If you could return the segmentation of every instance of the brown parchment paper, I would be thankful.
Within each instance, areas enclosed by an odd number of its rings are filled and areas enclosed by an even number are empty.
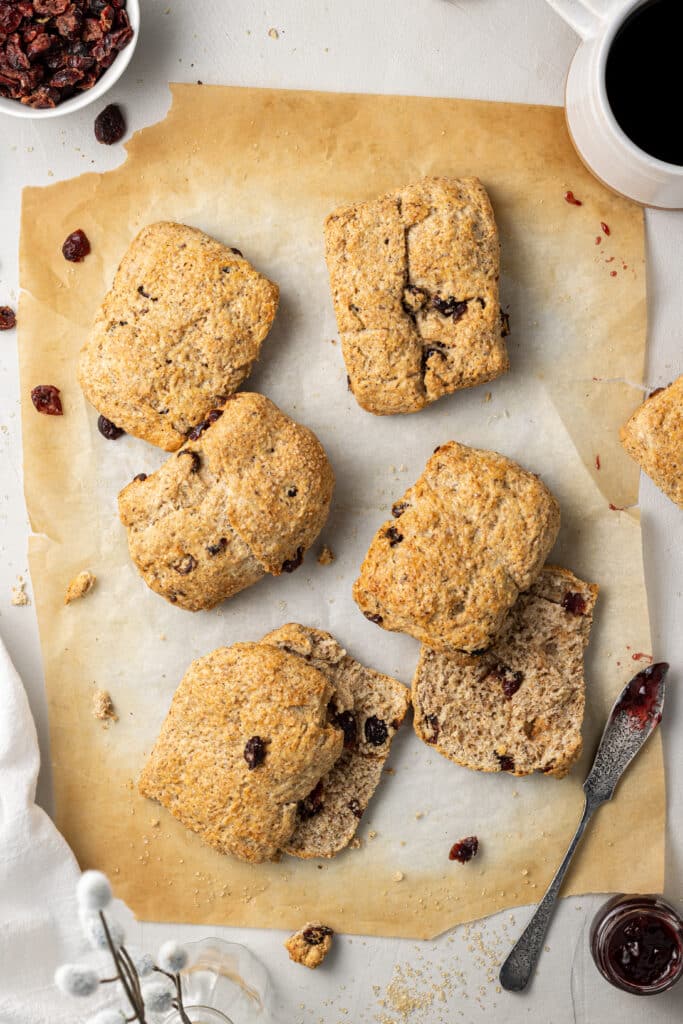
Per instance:
[[[619,449],[617,428],[641,398],[646,322],[642,212],[603,189],[582,167],[570,146],[560,109],[451,100],[286,92],[176,85],[167,120],[133,136],[122,168],[23,193],[20,330],[26,496],[33,529],[30,558],[48,690],[57,821],[83,866],[96,866],[113,875],[118,892],[142,918],[292,928],[313,915],[342,931],[427,937],[465,920],[538,899],[559,860],[580,813],[582,780],[611,701],[638,666],[632,655],[651,650],[636,503],[638,470]],[[383,632],[361,617],[349,590],[369,541],[392,500],[416,479],[433,447],[449,438],[502,451],[543,475],[562,503],[563,526],[553,559],[602,586],[587,665],[588,695],[584,760],[568,779],[491,777],[458,769],[417,740],[408,725],[397,738],[388,772],[359,829],[362,844],[331,861],[246,865],[207,849],[156,806],[137,797],[133,781],[158,731],[176,685],[191,659],[222,644],[256,637],[287,620],[329,628],[354,655],[409,683],[418,652],[413,639]],[[164,455],[132,437],[105,442],[76,382],[77,353],[126,245],[141,226],[158,218],[181,219],[237,246],[282,288],[282,308],[249,384],[319,433],[338,474],[334,509],[322,537],[338,555],[332,566],[318,566],[312,551],[296,575],[265,580],[211,613],[192,615],[167,604],[142,585],[131,564],[116,513],[116,493],[135,473],[156,468]],[[321,228],[324,215],[340,202],[371,196],[426,174],[479,175],[490,191],[502,235],[502,298],[512,320],[510,375],[486,387],[443,399],[420,415],[379,419],[362,412],[348,393],[327,286]],[[661,746],[657,736],[629,772],[613,802],[601,810],[574,864],[566,891],[660,890],[663,882],[664,790]],[[62,389],[65,413],[62,419],[40,416],[31,408],[29,389],[48,382]],[[82,265],[67,264],[59,253],[62,239],[76,227],[87,231],[93,252]],[[85,566],[98,575],[96,589],[82,601],[64,608],[63,593],[70,578]],[[106,728],[91,716],[91,696],[96,685],[111,691],[120,720]],[[466,869],[447,860],[453,840],[477,833],[482,852]],[[567,188],[582,201],[580,208],[564,201]]]

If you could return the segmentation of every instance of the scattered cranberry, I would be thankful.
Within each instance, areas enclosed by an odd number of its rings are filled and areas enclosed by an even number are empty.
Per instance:
[[[14,310],[7,306],[0,306],[0,331],[3,331],[13,329],[16,325],[16,316]]]
[[[376,624],[381,625],[383,622],[383,616],[369,612],[364,611],[363,613],[366,618],[370,621]]]
[[[81,262],[90,254],[91,250],[90,242],[84,232],[80,228],[70,234],[63,243],[62,250],[63,255],[66,260],[72,262]]]
[[[219,409],[214,409],[208,414],[207,418],[188,432],[187,436],[189,440],[196,440],[215,422],[223,415],[223,410]]]
[[[186,575],[193,571],[196,568],[197,562],[191,554],[186,554],[178,562],[171,566],[176,572],[182,575]]]
[[[637,661],[646,661],[651,665],[653,661],[653,656],[642,652],[634,652],[631,656],[632,660]]]
[[[515,765],[514,760],[511,756],[497,754],[496,752],[496,756],[499,761],[500,765],[500,770],[503,771],[510,772],[514,771]]]
[[[390,526],[385,532],[385,536],[388,538],[390,547],[393,547],[400,543],[404,539],[402,534],[394,526]]]
[[[357,733],[357,725],[355,715],[351,710],[347,710],[334,714],[333,721],[344,733],[344,747],[350,747],[355,744]]]
[[[97,116],[94,123],[94,131],[97,141],[106,145],[111,145],[120,141],[126,133],[126,124],[121,110],[116,104],[108,104]]]
[[[31,392],[31,398],[34,406],[38,412],[48,415],[59,416],[63,415],[63,410],[60,395],[60,390],[52,385],[40,385],[33,388]]]
[[[304,552],[303,547],[299,546],[293,558],[284,561],[281,568],[281,571],[287,573],[292,573],[302,564]]]
[[[392,505],[391,511],[394,518],[399,518],[405,511],[410,505],[406,502],[398,502]]]
[[[602,220],[600,225],[603,232],[608,237],[611,233],[610,227],[603,221]]]
[[[601,466],[601,462],[599,453],[598,455],[597,453],[595,457],[595,462],[596,470],[600,472]]]
[[[126,432],[117,426],[111,421],[102,415],[99,415],[97,422],[97,427],[102,436],[110,440],[116,440]]]
[[[586,602],[584,597],[580,594],[573,592],[567,592],[563,597],[561,603],[562,608],[569,613],[575,615],[581,615],[585,614],[586,608]]]
[[[511,699],[520,688],[523,681],[523,673],[519,671],[514,671],[506,665],[499,663],[492,668],[488,674],[500,681],[504,695],[507,699]]]
[[[214,544],[207,545],[207,551],[209,555],[214,556],[224,551],[227,547],[227,538],[221,538],[218,543]]]
[[[467,863],[478,854],[479,842],[477,836],[469,836],[455,843],[451,848],[449,854],[449,860],[457,861],[460,863]]]
[[[578,200],[574,195],[573,191],[567,191],[564,198],[566,202],[572,205],[579,206],[583,206],[582,201]]]
[[[134,477],[134,481],[139,482],[141,482],[147,479],[147,474],[143,473],[139,473]]]
[[[308,945],[315,946],[322,944],[325,938],[334,934],[332,929],[324,925],[316,925],[305,928],[302,934],[303,939]]]
[[[617,272],[616,270],[612,270],[610,273],[611,278],[612,277],[616,277],[617,276]]]
[[[264,742],[259,735],[255,735],[248,740],[244,749],[243,755],[250,772],[264,762],[266,750]]]
[[[359,802],[356,798],[352,798],[348,803],[348,807],[357,819],[361,819],[363,812]]]
[[[425,737],[425,738],[428,743],[436,743],[439,736],[440,729],[438,715],[431,714],[424,716],[424,722],[429,730],[430,735]]]
[[[287,497],[290,498],[296,497],[298,493],[298,490],[296,486],[292,486],[287,489],[286,494]]]
[[[600,236],[596,236],[595,241],[595,245],[600,245],[602,241],[602,237]]]
[[[665,390],[665,387],[658,387],[654,389],[648,394],[648,398],[652,398]]]
[[[452,296],[444,299],[439,296],[432,296],[432,307],[444,317],[450,317],[455,321],[459,320],[467,311],[468,299],[460,300]]]
[[[297,813],[300,819],[306,821],[317,815],[323,809],[323,787],[322,782],[319,782],[309,795],[297,803]]]
[[[380,746],[386,742],[389,734],[387,726],[384,721],[376,716],[371,716],[366,719],[364,727],[365,737],[367,741],[374,746]]]

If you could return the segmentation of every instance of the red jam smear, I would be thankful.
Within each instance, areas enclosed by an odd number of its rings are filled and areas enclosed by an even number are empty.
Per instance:
[[[583,204],[581,200],[577,199],[572,191],[567,191],[564,197],[566,202],[572,205],[578,206],[582,206]]]
[[[621,711],[629,715],[632,720],[632,724],[638,729],[642,729],[652,722],[656,724],[661,720],[661,714],[657,709],[661,698],[662,684],[669,667],[668,663],[658,663],[649,666],[634,677],[629,684],[626,691],[615,709],[615,713]]]
[[[614,972],[631,986],[645,989],[657,985],[673,975],[679,970],[683,952],[678,936],[670,926],[658,916],[639,913],[629,917],[617,926],[611,936],[607,950],[607,957]]]

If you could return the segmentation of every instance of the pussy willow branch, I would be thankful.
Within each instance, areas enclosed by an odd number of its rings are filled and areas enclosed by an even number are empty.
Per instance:
[[[131,1007],[134,1012],[133,1021],[137,1020],[142,1024],[147,1024],[145,1014],[144,1003],[138,997],[135,987],[131,987],[123,962],[113,942],[104,913],[99,910],[99,916],[102,923],[108,947],[117,970],[118,980],[120,981]]]
[[[182,995],[182,983],[180,974],[172,974],[156,966],[154,970],[159,973],[163,974],[173,982],[177,993],[177,999],[176,1008],[181,1018],[182,1024],[192,1024],[185,1011]]]

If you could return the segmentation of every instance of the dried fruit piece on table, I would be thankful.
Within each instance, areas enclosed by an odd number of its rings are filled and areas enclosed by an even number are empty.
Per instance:
[[[88,238],[82,229],[77,229],[66,238],[62,246],[62,252],[65,259],[70,262],[81,262],[91,253],[91,246]]]
[[[31,390],[31,398],[34,406],[38,412],[48,415],[59,416],[63,415],[63,410],[60,395],[60,390],[54,386],[50,385],[38,385]]]
[[[14,310],[8,306],[0,306],[0,331],[13,329],[16,325],[16,316]]]
[[[311,969],[317,968],[323,961],[331,949],[334,932],[330,927],[318,922],[311,922],[292,935],[284,944],[289,953],[290,959]]]
[[[115,440],[122,436],[125,432],[124,430],[116,425],[105,417],[100,415],[97,421],[97,427],[102,436],[110,440]]]
[[[126,124],[121,110],[116,104],[108,104],[97,116],[94,123],[94,131],[97,141],[106,145],[112,145],[120,141],[126,133]]]
[[[67,605],[74,601],[83,597],[91,591],[96,581],[96,576],[87,570],[83,570],[74,577],[69,584],[66,591],[64,603]]]
[[[467,863],[478,854],[479,842],[477,836],[469,836],[453,844],[449,853],[449,859],[463,863]]]

